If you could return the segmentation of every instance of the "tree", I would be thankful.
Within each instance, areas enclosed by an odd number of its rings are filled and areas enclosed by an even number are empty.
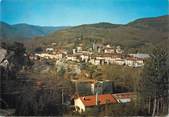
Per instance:
[[[40,88],[36,89],[36,88],[29,84],[26,85],[28,86],[23,86],[22,92],[17,102],[16,109],[16,115],[32,116],[33,115],[60,115],[62,114],[61,105],[61,95],[60,91],[56,88],[53,88],[48,86],[45,88]],[[57,107],[58,106],[60,107]]]
[[[140,70],[141,72],[142,68],[137,68],[139,69],[133,68],[127,67],[127,66],[111,65],[105,65],[103,66],[102,67],[102,71],[101,71],[103,75],[102,74],[102,78],[108,80],[112,80],[113,82],[113,92],[117,92],[132,91],[136,91],[136,87],[138,86],[137,83],[138,85],[138,80],[140,76]]]
[[[5,54],[4,60],[6,60],[8,64],[7,65],[6,67],[2,66],[0,66],[0,83],[1,87],[0,92],[0,98],[8,103],[9,107],[14,107],[16,102],[16,99],[18,95],[20,92],[20,87],[21,89],[20,83],[22,79],[26,78],[26,76],[21,74],[20,75],[20,70],[22,70],[22,68],[26,66],[27,68],[29,60],[27,56],[26,55],[26,49],[22,43],[14,42],[8,43],[10,42],[2,42],[1,44],[1,48],[5,49],[7,52],[7,54]]]
[[[141,98],[145,104],[143,104],[147,106],[144,108],[148,108],[148,114],[152,114],[152,116],[159,115],[159,114],[165,112],[163,111],[167,111],[168,104],[167,104],[163,102],[168,101],[168,89],[169,81],[168,83],[169,76],[168,71],[169,69],[167,63],[167,53],[166,49],[158,47],[156,47],[152,52],[151,56],[150,54],[150,59],[147,61],[144,67],[142,77],[140,83],[140,94]]]
[[[33,83],[29,82],[26,82],[26,83],[22,85],[21,93],[19,96],[16,106],[16,115],[19,116],[60,116],[64,114],[66,110],[64,110],[64,106],[65,107],[62,102],[62,101],[67,104],[71,95],[74,94],[74,90],[72,82],[64,79],[60,79],[52,78],[49,79],[45,77],[46,78],[41,78],[41,80],[34,80]],[[32,79],[30,76],[29,79]],[[63,94],[64,100],[62,97]]]
[[[58,75],[60,78],[64,78],[64,76],[65,72],[66,72],[64,67],[62,65],[58,71]]]
[[[16,42],[10,43],[6,43],[2,42],[1,45],[2,48],[6,49],[8,53],[7,54],[6,58],[4,59],[7,59],[9,63],[8,67],[9,69],[9,71],[14,72],[11,74],[14,74],[20,70],[21,70],[23,66],[27,66],[30,62],[30,61],[27,55],[26,54],[26,49],[22,43]]]
[[[90,76],[89,76],[92,80],[94,77],[93,78],[94,73],[97,73],[97,67],[94,65],[87,64],[86,67],[86,71],[88,71]]]

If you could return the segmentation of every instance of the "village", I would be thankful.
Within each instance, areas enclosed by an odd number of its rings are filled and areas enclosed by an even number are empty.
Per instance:
[[[0,0],[1,7],[0,28],[0,116],[39,116],[87,117],[89,116],[100,117],[153,116],[169,116],[169,45],[169,17],[168,6],[169,0]]]
[[[111,65],[128,66],[126,67],[139,68],[143,66],[144,66],[144,61],[149,58],[148,54],[139,53],[133,54],[126,54],[125,55],[124,50],[122,50],[120,46],[115,46],[113,47],[108,44],[107,45],[99,44],[93,44],[93,47],[87,50],[83,50],[83,44],[79,44],[77,47],[72,49],[72,52],[68,53],[69,52],[65,49],[60,49],[54,48],[55,44],[56,43],[52,43],[51,46],[47,48],[43,51],[39,53],[34,53],[34,55],[30,56],[30,60],[31,59],[35,61],[41,61],[45,60],[49,61],[52,60],[57,68],[57,70],[61,69],[63,66],[66,70],[70,69],[74,72],[73,73],[79,74],[79,77],[76,78],[74,77],[70,79],[73,84],[75,88],[75,93],[72,98],[68,98],[64,95],[64,91],[62,92],[62,96],[61,100],[62,104],[73,107],[73,113],[74,111],[80,114],[87,112],[90,112],[91,110],[96,111],[98,106],[104,109],[107,104],[110,105],[123,105],[127,103],[129,103],[135,100],[136,100],[136,94],[137,93],[128,91],[115,93],[113,83],[115,81],[107,80],[103,80],[89,79],[89,76],[90,77],[88,72],[83,73],[83,70],[81,70],[81,63],[90,64],[94,66]],[[84,79],[80,74],[84,74]]]
[[[73,61],[77,63],[83,62],[88,63],[95,65],[111,64],[115,64],[120,65],[132,67],[142,67],[144,64],[144,60],[150,57],[148,56],[150,55],[141,53],[131,54],[124,54],[124,50],[122,50],[120,46],[113,46],[113,47],[108,44],[106,45],[100,44],[96,44],[94,43],[92,48],[87,49],[89,50],[84,50],[82,46],[84,45],[82,44],[78,44],[80,45],[75,48],[73,48],[71,53],[67,53],[69,52],[65,49],[57,49],[50,47],[45,49],[45,51],[40,53],[35,53],[34,57],[30,58],[33,59],[38,59],[36,58],[42,59],[51,59],[56,60],[56,63],[60,61]],[[55,43],[50,44],[53,45],[55,45]]]
[[[31,72],[41,71],[37,73],[50,75],[50,70],[52,69],[51,65],[55,66],[54,72],[63,72],[60,77],[63,78],[60,80],[70,81],[74,90],[73,94],[68,94],[64,91],[66,90],[63,85],[61,89],[60,100],[61,104],[66,106],[67,108],[71,108],[72,113],[76,113],[81,114],[92,112],[98,112],[100,108],[104,112],[108,106],[123,106],[136,100],[137,96],[136,92],[132,90],[120,89],[120,87],[115,86],[116,81],[109,79],[100,79],[96,76],[92,78],[91,73],[92,75],[93,70],[83,70],[84,64],[98,67],[98,68],[102,68],[102,66],[107,65],[114,66],[114,65],[136,69],[137,69],[145,65],[144,61],[149,58],[148,54],[139,53],[131,54],[125,54],[124,50],[119,46],[111,46],[108,44],[105,45],[101,44],[93,44],[92,48],[86,49],[82,48],[85,46],[82,44],[80,44],[69,52],[65,49],[55,48],[56,43],[53,43],[43,51],[29,55],[23,55],[29,57],[30,60],[34,62]],[[43,79],[36,76],[34,86],[38,90],[46,87]],[[5,66],[9,62],[4,61],[1,65]],[[65,79],[64,72],[66,72],[68,79]],[[126,106],[121,108],[127,108]],[[48,76],[51,77],[56,77],[54,76]],[[45,65],[44,63],[45,60]],[[96,68],[91,68],[94,69]]]
[[[54,101],[53,113],[61,112],[59,114],[70,115],[93,115],[97,114],[102,115],[124,115],[129,112],[130,108],[134,107],[139,98],[138,91],[137,87],[138,85],[139,76],[142,71],[143,66],[146,65],[146,61],[149,60],[149,54],[141,53],[128,53],[123,50],[120,46],[112,46],[108,44],[93,44],[93,48],[85,49],[83,44],[80,44],[74,48],[69,50],[59,48],[53,43],[39,52],[25,53],[21,56],[21,60],[25,60],[27,65],[19,68],[21,70],[17,76],[18,83],[24,87],[18,90],[18,94],[23,92],[21,90],[27,90],[32,96],[44,96],[44,99],[50,99],[49,102]],[[6,48],[1,48],[1,62],[0,66],[5,69],[10,70],[12,74],[16,68],[12,67],[13,63],[9,60],[14,53],[14,51],[23,50],[23,45],[19,43],[15,43],[17,46],[22,48],[10,49],[9,53]],[[8,98],[7,101],[9,102],[18,96],[16,94],[12,94],[12,98]],[[24,100],[29,101],[28,96],[23,95]],[[29,88],[24,88],[26,85],[33,88],[30,91]],[[44,91],[46,93],[50,92],[52,93],[43,95]],[[15,75],[12,80],[15,84]],[[35,101],[37,98],[33,98],[30,100]],[[6,74],[2,74],[3,76],[7,76]],[[15,112],[15,110],[11,112],[11,114]],[[4,82],[9,80],[7,78]],[[38,99],[42,101],[41,97]],[[21,109],[18,106],[17,109]],[[37,104],[34,105],[36,108]],[[6,103],[3,105],[8,105]],[[8,114],[10,112],[7,110]]]

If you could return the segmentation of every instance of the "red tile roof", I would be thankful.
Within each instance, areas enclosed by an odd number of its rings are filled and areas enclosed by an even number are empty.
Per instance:
[[[101,94],[103,95],[98,95],[98,97],[99,105],[103,105],[107,103],[112,103],[113,104],[117,103],[117,100],[110,94]],[[80,97],[80,98],[84,105],[89,107],[90,106],[95,106],[96,104],[96,95],[91,95],[93,96],[88,96]]]

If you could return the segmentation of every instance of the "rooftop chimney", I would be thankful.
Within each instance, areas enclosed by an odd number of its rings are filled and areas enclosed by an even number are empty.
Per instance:
[[[98,105],[98,93],[96,91],[96,105]]]

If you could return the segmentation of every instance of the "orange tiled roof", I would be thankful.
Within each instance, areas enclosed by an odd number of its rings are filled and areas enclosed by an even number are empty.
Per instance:
[[[113,104],[117,103],[117,100],[110,94],[101,94],[103,95],[98,95],[98,97],[99,105],[103,105],[107,103],[112,103]],[[88,96],[80,97],[80,98],[84,105],[89,107],[90,106],[95,106],[96,104],[96,95],[91,95],[93,96]]]

